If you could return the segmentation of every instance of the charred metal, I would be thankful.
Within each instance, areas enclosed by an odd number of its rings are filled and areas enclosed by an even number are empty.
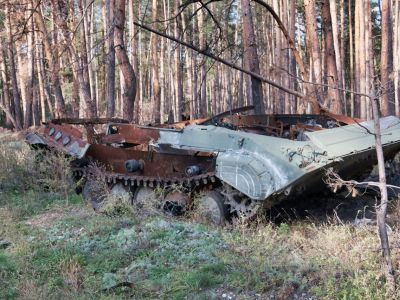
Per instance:
[[[344,178],[358,177],[375,164],[374,131],[372,122],[354,119],[344,116],[325,113],[318,115],[257,115],[245,114],[252,107],[248,107],[224,113],[209,119],[193,120],[165,125],[142,126],[117,119],[62,119],[50,121],[34,133],[29,133],[26,138],[29,144],[61,151],[75,158],[73,162],[75,178],[87,178],[88,167],[92,161],[104,166],[104,178],[112,190],[116,186],[132,193],[134,202],[155,187],[169,188],[174,185],[181,185],[183,191],[167,193],[162,208],[180,215],[196,193],[202,195],[201,200],[209,206],[211,218],[218,224],[234,216],[252,217],[260,205],[269,207],[287,198],[318,190],[325,187],[322,180],[325,169],[332,167]],[[381,118],[382,141],[387,158],[393,157],[400,149],[400,120],[395,117]]]

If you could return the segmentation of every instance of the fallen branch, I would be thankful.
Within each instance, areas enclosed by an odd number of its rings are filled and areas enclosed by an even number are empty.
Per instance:
[[[333,168],[329,168],[325,173],[326,177],[325,176],[324,182],[335,192],[343,187],[346,187],[351,193],[354,188],[362,188],[375,187],[379,188],[381,183],[377,182],[369,181],[365,181],[348,180],[344,180],[335,172],[334,172]],[[389,188],[400,191],[400,187],[394,185],[386,184],[387,188]]]

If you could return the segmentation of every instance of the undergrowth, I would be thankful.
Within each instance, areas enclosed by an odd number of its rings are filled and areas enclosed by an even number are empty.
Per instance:
[[[324,224],[301,221],[277,225],[265,222],[248,224],[240,223],[233,227],[217,228],[193,222],[190,218],[174,219],[157,215],[150,215],[146,218],[140,217],[140,207],[127,208],[120,203],[115,207],[107,208],[103,214],[96,213],[76,195],[72,194],[69,177],[61,174],[45,178],[37,164],[37,157],[23,144],[0,145],[1,167],[7,168],[8,175],[0,174],[0,241],[6,241],[11,245],[0,248],[0,299],[223,299],[222,295],[232,293],[239,299],[358,299],[384,299],[385,286],[378,241],[374,225],[357,226],[349,224]],[[398,229],[393,226],[390,237],[393,247],[393,261],[399,261],[398,242],[400,238]],[[68,171],[68,161],[62,155],[43,160],[49,167],[63,164]]]

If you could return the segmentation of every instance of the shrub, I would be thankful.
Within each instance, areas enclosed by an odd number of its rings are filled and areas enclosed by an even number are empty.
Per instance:
[[[43,191],[61,194],[67,196],[71,191],[74,185],[71,176],[70,159],[61,153],[51,151],[39,150],[32,150],[29,146],[22,142],[14,141],[16,142],[0,143],[0,188],[4,191],[25,191],[31,189],[35,191]]]

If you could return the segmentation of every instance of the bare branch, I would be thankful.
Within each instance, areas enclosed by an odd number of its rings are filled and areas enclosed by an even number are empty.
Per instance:
[[[271,85],[283,91],[301,98],[305,98],[304,94],[294,90],[285,87],[271,80],[264,77],[259,74],[255,73],[240,67],[232,63],[209,52],[208,49],[204,50],[200,49],[193,45],[185,42],[177,38],[161,32],[154,29],[138,22],[134,22],[135,25],[158,35],[171,40],[182,45],[191,49],[199,53],[217,61],[232,68],[254,77],[263,82]]]

